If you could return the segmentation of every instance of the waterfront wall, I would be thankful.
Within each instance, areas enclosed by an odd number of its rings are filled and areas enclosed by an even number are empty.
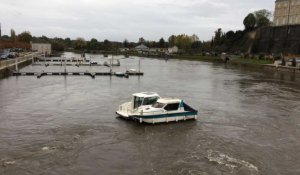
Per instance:
[[[288,54],[299,55],[300,53],[300,25],[292,25],[290,26],[284,26],[268,27],[262,28],[257,31],[257,33],[254,45],[252,49],[253,54],[254,53],[260,53],[279,54],[283,53],[284,54]]]

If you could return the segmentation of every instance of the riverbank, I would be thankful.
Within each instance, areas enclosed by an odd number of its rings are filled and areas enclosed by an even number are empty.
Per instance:
[[[261,59],[253,58],[254,59],[247,58],[243,58],[231,56],[229,61],[226,64],[235,66],[240,67],[245,67],[254,68],[258,70],[266,70],[278,72],[287,72],[300,74],[300,68],[287,66],[276,66],[274,65],[272,60]],[[188,60],[201,61],[208,62],[212,62],[225,64],[225,60],[220,57],[216,56],[210,56],[192,55],[194,56],[188,55],[177,55],[172,57],[176,59]]]
[[[246,58],[232,57],[231,55],[229,62],[228,60],[228,64],[239,65],[259,65],[272,64],[273,62],[274,61],[268,60],[252,59]],[[224,61],[221,57],[217,56],[211,56],[193,55],[176,55],[172,57],[176,59],[191,60],[199,61],[214,62],[220,62],[224,63]]]

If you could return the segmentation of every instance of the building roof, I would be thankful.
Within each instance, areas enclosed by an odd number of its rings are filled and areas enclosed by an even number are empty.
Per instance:
[[[141,49],[139,50],[150,49],[148,47],[143,44],[140,45],[135,47],[135,49]]]

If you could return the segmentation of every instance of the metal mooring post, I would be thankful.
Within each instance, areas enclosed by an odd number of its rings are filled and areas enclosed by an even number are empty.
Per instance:
[[[16,58],[15,61],[15,68],[17,72],[19,72],[18,65],[18,58]]]
[[[33,52],[31,56],[32,61],[32,65],[34,62],[34,56]]]
[[[138,71],[139,74],[140,72],[140,58],[139,58]]]
[[[66,57],[64,57],[65,62],[64,67],[64,71],[66,74]]]
[[[44,51],[43,55],[44,53],[44,65],[46,68],[46,56]]]
[[[112,76],[112,66],[113,56],[112,54],[112,59],[110,61],[110,73]]]
[[[62,57],[64,56],[60,56],[60,61],[62,67]]]

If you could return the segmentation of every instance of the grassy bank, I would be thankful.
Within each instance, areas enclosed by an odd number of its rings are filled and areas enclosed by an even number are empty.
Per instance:
[[[220,57],[214,56],[209,56],[193,55],[175,55],[171,58],[186,60],[202,61],[213,62],[223,62],[223,61]]]
[[[237,58],[231,58],[229,62],[226,64],[239,65],[249,65],[258,66],[266,64],[271,64],[274,62],[270,60],[261,60],[256,58],[252,59],[248,58],[241,58],[235,57]],[[211,56],[193,55],[177,55],[172,58],[178,59],[189,60],[201,61],[212,62],[218,62],[223,63],[224,61],[224,60],[217,56]]]
[[[273,61],[271,60],[266,60],[262,59],[262,60],[254,58],[255,59],[243,58],[235,58],[237,59],[233,59],[229,61],[230,64],[245,65],[255,65],[257,66],[267,64],[273,64]]]

